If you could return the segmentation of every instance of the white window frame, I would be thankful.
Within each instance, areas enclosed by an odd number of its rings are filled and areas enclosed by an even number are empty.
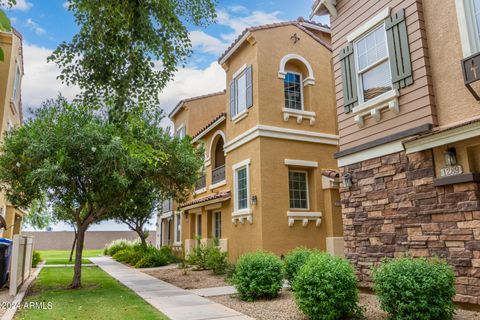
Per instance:
[[[390,95],[393,89],[392,78],[390,67],[388,68],[389,72],[390,82],[392,89],[382,94],[367,101],[364,100],[362,74],[363,74],[373,69],[381,64],[386,62],[390,63],[390,54],[387,42],[387,38],[384,19],[382,22],[376,24],[372,27],[367,30],[360,36],[353,41],[354,48],[354,52],[355,70],[357,81],[357,93],[359,105],[361,105],[374,99],[378,99],[380,100],[384,97]],[[374,63],[369,65],[362,69],[359,68],[358,53],[358,43],[374,32],[383,27],[385,38],[386,54],[385,58],[380,59]]]
[[[16,105],[19,98],[19,94],[21,85],[21,78],[22,76],[20,66],[17,62],[15,68],[15,74],[13,90],[12,95],[12,100],[14,103]]]
[[[176,212],[174,216],[174,226],[175,230],[174,237],[174,241],[176,244],[180,244],[181,242],[181,232],[182,222],[181,224],[182,217],[180,212]]]
[[[300,85],[301,103],[301,110],[290,108],[285,107],[285,109],[289,110],[300,111],[305,111],[304,102],[304,95],[303,86],[304,88],[303,81],[303,77],[302,73],[297,72],[288,70],[285,70],[286,74],[285,73],[285,78],[287,77],[288,73],[289,73],[301,76],[300,77]],[[284,96],[285,94],[285,87],[284,88]],[[285,106],[285,102],[284,100],[284,104]],[[285,83],[285,79],[284,80]],[[285,84],[283,85],[285,86]],[[284,99],[285,101],[285,98]]]
[[[245,160],[240,162],[232,166],[234,178],[234,213],[237,214],[247,213],[251,213],[250,198],[250,166],[251,162],[249,158]],[[237,173],[240,169],[244,169],[242,168],[246,168],[247,186],[247,208],[239,209],[238,206],[238,180]]]
[[[244,64],[243,66],[234,73],[232,77],[232,81],[234,82],[235,90],[235,95],[234,99],[235,103],[235,112],[231,117],[233,121],[237,120],[241,120],[238,118],[243,118],[248,112],[248,107],[246,106],[247,96],[247,86],[246,71],[249,66],[250,65]],[[239,103],[238,102],[238,79],[243,76],[245,76],[245,110],[240,111],[239,113],[238,107]]]
[[[187,125],[183,124],[179,126],[176,131],[176,136],[183,139],[186,135],[186,126]],[[184,133],[183,137],[180,137],[179,133],[180,133],[183,129]]]
[[[288,181],[289,201],[289,206],[290,210],[305,210],[309,211],[310,209],[310,202],[309,183],[309,174],[307,170],[289,169],[288,172]],[[290,172],[304,173],[306,178],[306,191],[307,207],[305,208],[292,208],[290,205],[290,178],[289,176]]]
[[[212,236],[215,237],[216,237],[216,214],[219,214],[220,216],[220,238],[216,238],[219,240],[221,239],[222,233],[222,228],[221,224],[222,220],[221,215],[221,211],[213,211],[212,214],[213,214],[212,221],[212,228],[213,232]]]
[[[480,32],[477,27],[474,15],[474,5],[473,0],[455,0],[456,9],[457,13],[457,18],[463,54],[464,59],[465,58],[474,54],[480,51]]]

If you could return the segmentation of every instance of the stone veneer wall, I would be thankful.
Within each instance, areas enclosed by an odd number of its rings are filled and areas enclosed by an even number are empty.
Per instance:
[[[415,257],[438,256],[444,258],[455,268],[457,294],[454,300],[461,302],[480,304],[480,185],[476,183],[466,183],[437,187],[433,186],[434,170],[432,151],[421,152],[407,155],[403,152],[368,160],[341,168],[341,173],[350,172],[353,176],[353,186],[349,189],[341,188],[341,193],[346,257],[356,266],[361,286],[371,286],[370,275],[371,267],[378,264],[383,257],[396,257],[408,254]]]

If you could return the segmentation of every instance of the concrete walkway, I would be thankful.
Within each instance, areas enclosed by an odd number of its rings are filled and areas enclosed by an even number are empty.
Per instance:
[[[101,257],[97,258],[88,258],[106,272],[126,286],[135,292],[146,301],[168,317],[173,320],[251,320],[253,319],[241,313],[209,300],[186,290],[177,287],[117,262],[108,257]]]
[[[187,290],[190,292],[198,295],[204,297],[212,297],[219,296],[236,294],[237,290],[232,286],[223,286],[221,287],[216,287],[197,289],[193,289]]]

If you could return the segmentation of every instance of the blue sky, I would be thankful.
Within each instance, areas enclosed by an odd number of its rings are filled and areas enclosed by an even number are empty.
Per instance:
[[[218,19],[217,23],[206,28],[189,26],[194,52],[184,67],[177,72],[174,79],[160,95],[161,108],[167,113],[173,108],[178,101],[185,98],[223,90],[225,86],[225,77],[224,70],[218,65],[217,60],[219,56],[246,27],[282,21],[294,20],[301,16],[308,17],[313,0],[298,0],[293,2],[289,0],[250,0],[246,1],[234,0],[219,0],[217,9]],[[78,91],[76,87],[67,87],[56,79],[59,72],[55,65],[45,62],[47,58],[60,42],[70,40],[77,30],[72,14],[66,10],[68,3],[64,0],[17,0],[16,7],[7,11],[14,27],[21,32],[24,38],[24,67],[25,73],[22,83],[22,98],[25,109],[38,107],[45,99],[54,97],[60,92],[68,98],[73,98]],[[106,223],[94,227],[94,229],[125,229],[125,227]],[[58,230],[69,229],[62,225],[54,228]]]

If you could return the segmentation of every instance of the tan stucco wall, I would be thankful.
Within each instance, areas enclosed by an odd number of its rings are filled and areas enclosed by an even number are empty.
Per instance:
[[[186,124],[186,131],[187,135],[192,136],[196,134],[208,124],[212,120],[216,118],[219,114],[225,110],[226,106],[225,93],[214,95],[185,102],[181,110],[171,119],[174,123],[175,133],[182,124]]]
[[[436,1],[423,1],[424,15],[430,60],[438,119],[438,124],[442,126],[461,121],[465,121],[473,117],[480,116],[480,109],[479,105],[474,98],[465,87],[462,73],[461,62],[463,55],[461,46],[455,1],[443,1],[440,7]]]
[[[462,166],[465,173],[469,173],[472,172],[476,173],[480,173],[480,137],[477,137],[469,139],[450,144],[447,144],[449,148],[455,147],[457,155],[457,160],[458,164]],[[440,171],[444,166],[445,168],[444,153],[448,147],[446,146],[439,147],[433,148],[434,159],[436,175],[437,177],[441,177]]]
[[[326,249],[326,237],[342,236],[341,219],[327,222],[338,210],[333,204],[338,197],[338,192],[322,190],[321,169],[336,169],[336,160],[332,157],[338,146],[273,138],[258,137],[226,153],[226,185],[213,190],[209,189],[214,158],[210,157],[211,164],[205,168],[207,180],[207,191],[197,195],[193,195],[189,200],[201,198],[219,191],[231,190],[231,198],[218,204],[219,208],[200,206],[182,215],[182,240],[189,248],[196,236],[198,214],[202,216],[202,243],[209,243],[212,236],[214,211],[222,211],[222,242],[226,242],[230,260],[235,260],[243,253],[258,250],[269,250],[281,255],[298,246],[305,246]],[[228,113],[226,121],[214,128],[201,139],[207,149],[207,157],[212,154],[215,146],[210,143],[219,129],[225,134],[227,143],[241,134],[258,125],[267,125],[285,129],[292,129],[331,134],[336,134],[336,119],[330,51],[299,28],[292,26],[285,26],[272,29],[256,31],[252,33],[251,43],[246,42],[233,54],[223,66],[226,71],[227,84],[231,81],[233,74],[245,65],[253,65],[253,106],[249,108],[247,117],[236,123],[230,121],[229,98],[229,89],[224,97],[223,109],[216,111]],[[283,120],[284,95],[283,90],[283,80],[278,78],[280,60],[287,54],[298,54],[304,57],[312,66],[316,82],[314,86],[304,88],[305,110],[317,112],[317,120],[312,127],[306,119],[299,125],[294,117],[287,122]],[[287,212],[289,208],[288,167],[284,164],[285,159],[305,160],[318,162],[318,168],[309,168],[309,183],[310,211],[324,213],[324,220],[319,228],[315,227],[315,221],[311,221],[304,228],[301,221],[296,221],[293,227],[288,226]],[[253,220],[251,224],[246,220],[242,223],[232,223],[232,215],[235,199],[233,183],[234,179],[232,166],[248,159],[250,160],[249,171],[250,204]],[[187,133],[192,134],[192,119],[201,123],[200,127],[205,126],[211,119],[201,114],[201,107],[209,108],[209,103],[213,100],[205,100],[201,103],[196,100],[194,107],[191,102],[185,104],[186,108],[178,113],[173,119],[176,127],[187,122]],[[305,71],[305,68],[295,62],[287,66],[295,71]],[[301,39],[295,46],[290,38],[295,32]],[[257,205],[252,205],[251,198],[254,194],[257,198]],[[270,39],[279,39],[275,43]]]

